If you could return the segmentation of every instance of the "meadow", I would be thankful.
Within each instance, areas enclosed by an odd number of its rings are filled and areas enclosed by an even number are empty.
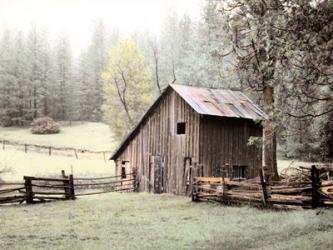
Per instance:
[[[191,202],[189,198],[165,194],[161,195],[142,193],[113,193],[81,198],[74,201],[69,201],[1,208],[0,218],[1,228],[0,249],[166,249],[303,249],[333,249],[333,210],[272,211],[246,207],[233,207],[203,202]]]
[[[28,150],[28,154],[24,152],[24,148],[15,146],[8,146],[4,149],[0,148],[0,169],[6,169],[7,171],[1,175],[1,179],[8,181],[15,181],[22,180],[23,175],[42,176],[52,176],[59,175],[62,169],[68,173],[72,173],[76,176],[108,176],[114,174],[114,164],[107,159],[111,156],[107,153],[105,161],[102,154],[98,154],[94,155],[78,153],[78,158],[77,160],[71,151],[68,155],[55,152],[49,157],[47,150],[44,152],[37,152]],[[60,134],[44,135],[37,135],[31,134],[29,128],[0,128],[0,139],[22,143],[34,144],[57,147],[71,147],[79,149],[85,149],[97,151],[111,151],[115,146],[113,142],[109,127],[105,124],[101,123],[81,122],[70,125],[62,126]]]
[[[111,193],[107,194],[80,197],[74,201],[65,201],[31,205],[0,206],[0,212],[0,249],[192,249],[329,249],[333,249],[333,210],[320,209],[315,210],[283,211],[261,210],[245,206],[239,207],[223,206],[219,204],[206,202],[191,202],[191,198],[166,194],[158,195],[143,193]],[[0,149],[0,167],[7,167],[10,171],[1,175],[4,180],[22,180],[22,175],[53,176],[58,175],[63,168],[68,173],[74,172],[74,176],[109,176],[114,174],[114,167],[111,161],[104,161],[101,156],[76,158],[63,155],[49,155],[45,153],[31,152],[25,153],[24,150],[9,146],[4,150]],[[113,150],[111,134],[105,124],[83,123],[63,128],[60,134],[47,136],[31,135],[28,129],[8,128],[0,128],[0,138],[10,140],[46,145],[84,148],[92,150]],[[279,161],[279,170],[289,166],[292,161]],[[306,166],[311,163],[301,163]]]

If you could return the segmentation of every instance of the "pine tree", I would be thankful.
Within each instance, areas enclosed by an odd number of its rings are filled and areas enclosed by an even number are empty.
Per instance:
[[[90,100],[92,108],[90,114],[89,119],[93,121],[100,121],[102,116],[101,109],[103,102],[103,81],[101,75],[105,68],[106,61],[107,55],[107,44],[108,44],[106,31],[103,23],[101,21],[96,23],[95,22],[94,31],[92,37],[92,41],[89,47],[88,54],[90,67],[91,77],[91,92],[93,93]]]
[[[56,115],[57,119],[66,120],[72,120],[73,113],[75,112],[73,103],[75,99],[73,98],[74,90],[72,82],[72,62],[70,46],[68,38],[65,36],[61,36],[57,42],[56,51],[55,76],[55,86],[54,90],[53,103],[55,107]]]

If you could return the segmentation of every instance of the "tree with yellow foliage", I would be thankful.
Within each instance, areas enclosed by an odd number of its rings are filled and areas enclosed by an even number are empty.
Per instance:
[[[128,40],[124,40],[116,47],[111,50],[108,60],[106,68],[102,75],[104,82],[105,101],[104,102],[103,109],[104,119],[110,126],[116,139],[120,139],[127,134],[130,129],[137,123],[152,101],[152,97],[150,87],[150,73],[149,69],[146,65],[143,56],[135,42]]]

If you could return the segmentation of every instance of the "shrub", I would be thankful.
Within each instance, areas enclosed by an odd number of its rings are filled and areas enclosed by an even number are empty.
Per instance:
[[[36,134],[55,134],[60,132],[60,127],[59,123],[55,122],[52,118],[45,116],[46,117],[35,118],[31,124],[32,128],[31,129],[31,133]]]

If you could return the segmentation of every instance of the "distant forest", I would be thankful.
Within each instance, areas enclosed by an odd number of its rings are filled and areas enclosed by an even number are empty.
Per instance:
[[[221,0],[207,0],[202,10],[201,20],[192,20],[187,16],[179,16],[171,9],[159,37],[147,32],[136,32],[125,39],[117,31],[106,28],[102,21],[94,23],[94,29],[88,46],[75,58],[68,37],[62,33],[55,41],[49,39],[48,32],[34,25],[27,34],[20,31],[7,30],[0,35],[0,122],[2,126],[26,126],[36,117],[49,116],[57,120],[103,121],[109,123],[117,139],[121,139],[137,121],[146,109],[168,84],[173,83],[223,88],[240,89],[262,106],[269,118],[266,124],[266,136],[271,136],[273,142],[277,143],[280,156],[302,158],[306,160],[327,160],[333,157],[333,39],[333,12],[332,1],[327,0],[321,1],[287,0],[280,1],[234,0],[227,4]]]

